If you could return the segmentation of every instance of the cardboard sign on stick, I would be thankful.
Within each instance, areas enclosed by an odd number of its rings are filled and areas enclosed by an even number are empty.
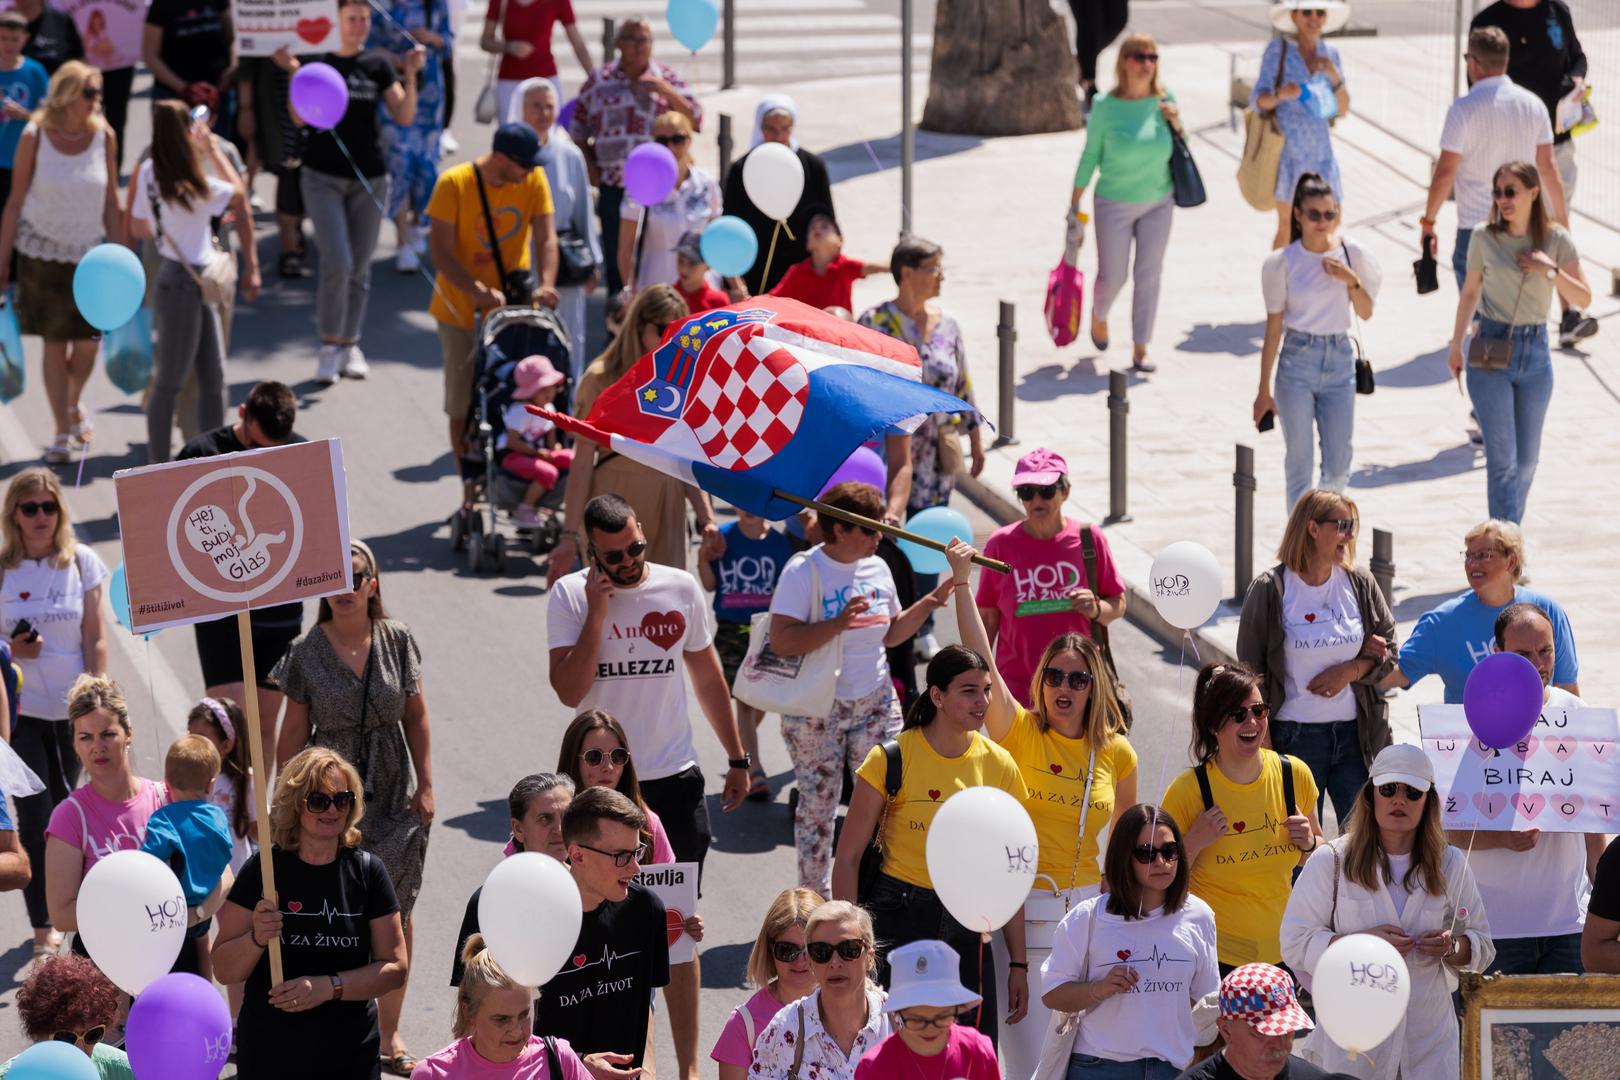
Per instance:
[[[698,899],[698,863],[678,862],[645,866],[633,881],[655,895],[665,904],[670,965],[692,961],[695,954],[695,941],[684,931],[684,923],[695,911]]]

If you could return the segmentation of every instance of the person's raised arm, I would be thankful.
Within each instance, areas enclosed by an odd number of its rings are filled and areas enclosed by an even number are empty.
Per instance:
[[[425,66],[426,50],[418,45],[404,54],[401,78],[385,91],[383,100],[391,118],[401,127],[409,127],[414,123],[418,102],[418,92],[416,74]]]
[[[885,798],[885,794],[858,776],[853,783],[853,789],[836,850],[832,875],[833,898],[857,903],[858,870],[862,854],[874,835]]]
[[[28,857],[20,848],[17,833],[11,830],[0,831],[0,891],[14,891],[26,887],[31,881],[31,866]]]
[[[731,760],[740,760],[745,752],[738,729],[730,691],[716,650],[712,644],[701,649],[683,652],[683,657],[698,703],[717,739]],[[722,794],[722,810],[729,811],[740,805],[749,788],[748,769],[728,767]]]
[[[949,583],[952,589],[956,618],[961,644],[988,660],[992,683],[990,699],[985,715],[985,728],[991,739],[999,743],[1008,736],[1017,713],[1017,703],[993,660],[993,646],[979,608],[974,602],[970,587],[973,557],[978,554],[977,549],[959,539],[952,539],[945,554],[950,567]]]

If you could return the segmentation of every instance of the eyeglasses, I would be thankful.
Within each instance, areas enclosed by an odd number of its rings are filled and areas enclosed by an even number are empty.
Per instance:
[[[1148,845],[1135,845],[1132,849],[1132,855],[1136,862],[1145,865],[1151,865],[1158,857],[1168,864],[1174,864],[1179,860],[1181,848],[1177,842],[1171,841],[1158,846]]]
[[[782,963],[789,964],[796,962],[806,953],[806,947],[792,942],[779,940],[773,942],[771,948],[772,955],[775,960]]]
[[[868,947],[863,939],[848,939],[836,943],[822,942],[809,942],[805,948],[814,964],[823,965],[830,963],[835,952],[843,960],[852,962],[861,957]]]
[[[640,558],[645,552],[649,544],[643,540],[639,540],[632,543],[625,548],[596,553],[597,557],[608,566],[617,566],[627,558],[634,559]]]
[[[1262,702],[1238,706],[1225,713],[1225,719],[1231,722],[1241,723],[1250,717],[1257,721],[1264,721],[1269,716],[1269,704]]]
[[[1314,209],[1311,209],[1302,211],[1303,215],[1310,221],[1314,223],[1327,222],[1335,222],[1340,216],[1338,211],[1332,210],[1325,211]]]
[[[913,268],[921,273],[932,274],[944,274],[945,270],[944,264],[940,263],[932,265],[925,263],[920,263]]]
[[[351,591],[356,592],[360,591],[371,578],[372,576],[369,572],[361,571],[352,575],[351,584],[352,586]]]
[[[635,848],[630,850],[615,852],[608,851],[581,843],[578,847],[612,858],[615,867],[624,867],[633,861],[639,862],[645,858],[648,850],[646,845],[639,845]]]
[[[1405,797],[1410,801],[1420,801],[1426,795],[1427,791],[1403,783],[1393,782],[1376,786],[1376,790],[1383,798],[1390,799],[1395,797],[1398,790],[1404,791]]]
[[[593,748],[582,752],[581,759],[585,764],[594,768],[600,767],[605,759],[615,767],[622,767],[630,761],[630,752],[621,746],[609,751]]]
[[[335,793],[327,793],[318,791],[310,792],[305,799],[306,805],[311,812],[319,814],[325,812],[334,807],[342,811],[348,811],[355,803],[355,794],[351,791],[345,790]]]
[[[1014,489],[1020,501],[1027,502],[1032,501],[1037,495],[1046,500],[1052,500],[1058,494],[1060,487],[1059,483],[1044,485],[1019,485]]]
[[[1087,690],[1094,680],[1090,672],[1085,670],[1068,671],[1053,667],[1047,667],[1042,670],[1042,677],[1044,685],[1049,688],[1058,689],[1066,684],[1069,689],[1076,692]]]
[[[1465,550],[1459,553],[1465,563],[1481,563],[1488,562],[1497,557],[1501,553],[1496,548],[1479,551],[1473,551]]]
[[[949,1013],[931,1018],[916,1016],[911,1016],[901,1013],[896,1016],[902,1026],[911,1031],[922,1031],[930,1028],[937,1029],[946,1029],[961,1021],[963,1013]]]
[[[85,86],[81,92],[82,98],[87,101],[98,101],[102,96],[103,92],[101,87],[97,86]]]
[[[689,135],[682,133],[662,136],[655,136],[653,141],[660,145],[668,146],[685,144],[690,139]]]
[[[1126,58],[1144,63],[1156,63],[1159,59],[1158,53],[1133,53]]]
[[[18,508],[25,517],[34,517],[42,512],[47,515],[56,515],[60,510],[60,504],[52,499],[44,501],[28,501],[19,503]]]
[[[105,1024],[94,1026],[81,1033],[65,1030],[55,1031],[51,1037],[52,1041],[76,1045],[81,1042],[87,1046],[93,1046],[100,1042],[105,1035],[107,1029]]]
[[[1342,519],[1316,519],[1317,523],[1334,525],[1340,536],[1349,536],[1354,534],[1356,530],[1356,521],[1352,517]]]
[[[1510,186],[1499,188],[1492,186],[1492,196],[1496,199],[1515,199],[1520,194],[1521,189],[1514,186]]]

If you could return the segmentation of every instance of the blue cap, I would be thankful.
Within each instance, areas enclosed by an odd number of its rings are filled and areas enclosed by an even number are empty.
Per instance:
[[[526,124],[518,122],[502,124],[494,135],[492,150],[509,158],[518,164],[536,167],[541,165],[541,144],[537,134]]]

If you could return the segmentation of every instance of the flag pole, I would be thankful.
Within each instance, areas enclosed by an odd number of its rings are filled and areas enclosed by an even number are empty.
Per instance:
[[[269,796],[270,770],[266,767],[257,694],[257,675],[253,656],[250,611],[244,610],[236,613],[244,688],[242,705],[245,712],[250,753],[251,783],[254,792],[263,897],[277,903],[272,854],[273,842],[268,804]],[[279,934],[268,942],[272,987],[280,984],[283,979]]]
[[[875,530],[894,539],[903,540],[943,553],[947,551],[947,545],[931,538],[919,535],[881,521],[835,507],[816,500],[806,499],[779,489],[773,489],[774,496],[850,524]],[[975,554],[972,561],[979,565],[1003,574],[1010,574],[1010,565],[1002,561]]]

